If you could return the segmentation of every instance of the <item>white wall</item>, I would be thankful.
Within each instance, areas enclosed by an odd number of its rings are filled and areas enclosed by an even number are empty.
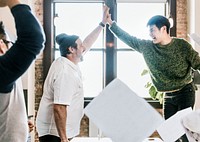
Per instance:
[[[0,20],[3,21],[7,32],[11,40],[15,41],[16,39],[16,32],[15,27],[14,20],[11,13],[9,8],[7,7],[2,7],[4,8],[0,8]],[[20,0],[23,2],[21,3],[29,4],[31,0]]]
[[[200,4],[200,0],[187,0],[188,6],[188,34],[194,33],[198,33],[196,34],[200,35],[200,7],[199,8]],[[200,85],[198,85],[198,91],[196,93],[196,98],[195,109],[199,109],[200,107]],[[200,54],[200,45],[196,44],[193,40],[190,40],[192,44],[196,51],[197,50]]]
[[[200,11],[200,6],[199,8],[200,4],[200,1],[199,0],[195,0],[195,13],[194,18],[195,16],[194,24],[195,22],[194,28],[195,26],[194,31],[194,32],[198,34],[199,36],[200,34],[200,13],[199,15]],[[200,90],[200,85],[198,85],[198,89],[199,89],[197,92],[196,99],[195,109],[200,109]],[[200,45],[195,44],[195,48],[200,54]]]

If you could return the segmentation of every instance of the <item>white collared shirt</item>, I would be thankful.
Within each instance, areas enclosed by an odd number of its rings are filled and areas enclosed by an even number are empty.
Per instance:
[[[36,123],[37,130],[39,134],[39,136],[43,136],[49,134],[59,136],[56,127],[53,110],[53,104],[58,104],[67,105],[67,122],[66,126],[67,130],[67,138],[71,138],[79,134],[80,124],[83,114],[83,110],[84,98],[83,91],[82,78],[81,73],[79,67],[72,62],[66,58],[62,57],[60,57],[52,63],[44,85],[44,90],[42,98],[40,104],[37,116]]]

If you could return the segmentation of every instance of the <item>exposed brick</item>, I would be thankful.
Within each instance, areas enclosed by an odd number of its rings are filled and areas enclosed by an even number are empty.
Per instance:
[[[38,54],[36,61],[35,62],[35,113],[34,117],[35,116],[37,115],[37,111],[39,107],[39,104],[41,99],[43,88],[44,77],[43,72],[43,52],[41,52],[39,56]],[[36,0],[34,1],[35,7],[35,13],[37,18],[38,18],[42,25],[43,25],[43,0]],[[39,142],[38,137],[38,135],[36,129],[35,130],[35,142]]]
[[[182,38],[188,39],[187,38],[187,0],[177,0],[177,37]]]

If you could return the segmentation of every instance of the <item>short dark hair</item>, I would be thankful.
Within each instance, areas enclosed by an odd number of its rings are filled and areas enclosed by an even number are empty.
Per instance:
[[[5,35],[6,35],[6,34],[3,23],[4,22],[0,21],[0,34]]]
[[[165,17],[160,15],[155,15],[157,16],[152,16],[154,17],[150,18],[147,24],[147,26],[151,26],[154,25],[159,29],[164,26],[166,26],[167,30],[167,33],[169,33],[170,28],[170,24],[169,20]]]

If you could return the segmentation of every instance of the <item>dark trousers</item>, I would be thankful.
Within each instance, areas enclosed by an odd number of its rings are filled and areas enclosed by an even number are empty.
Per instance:
[[[46,135],[39,137],[39,141],[42,142],[61,142],[61,139],[59,137],[52,135]],[[67,140],[69,140],[69,141],[73,139],[71,138]]]
[[[164,118],[167,119],[173,115],[178,111],[186,108],[191,107],[193,108],[195,101],[195,87],[193,83],[189,83],[191,84],[188,84],[180,90],[175,92],[170,93],[166,93],[164,99],[163,107],[164,111]],[[187,135],[183,135],[180,139],[175,142],[189,142],[186,136]]]
[[[52,135],[44,135],[46,136],[39,137],[39,141],[42,142],[61,142],[61,139],[59,137]]]

